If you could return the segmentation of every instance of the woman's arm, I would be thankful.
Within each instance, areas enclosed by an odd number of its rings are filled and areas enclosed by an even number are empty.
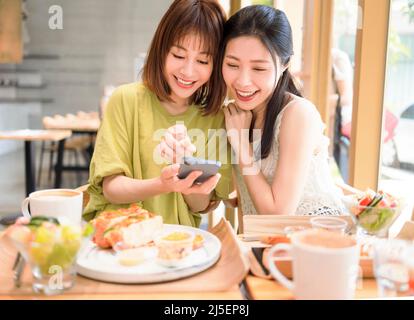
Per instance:
[[[309,166],[316,144],[317,139],[321,133],[319,124],[320,122],[319,114],[313,105],[306,103],[298,102],[288,108],[284,113],[279,135],[279,157],[272,184],[270,185],[261,171],[256,175],[242,175],[254,205],[259,214],[293,214],[297,208],[305,183]],[[242,170],[247,165],[242,163],[240,165]],[[253,154],[249,144],[249,153]]]
[[[202,205],[201,211],[208,206],[210,194],[215,187],[220,178],[220,174],[216,174],[201,185],[195,185],[194,181],[203,173],[198,171],[191,172],[185,179],[178,179],[179,164],[173,164],[162,169],[160,177],[149,179],[135,179],[127,177],[123,175],[114,175],[103,178],[103,193],[106,199],[112,203],[116,204],[131,203],[144,200],[160,194],[172,192],[179,192],[189,197],[196,208],[189,209],[198,209]],[[200,200],[200,204],[195,202]]]
[[[145,200],[148,198],[167,192],[166,187],[163,185],[160,177],[150,179],[140,180],[127,177],[123,175],[113,175],[104,178],[103,183],[103,194],[107,200],[114,204],[118,204],[131,203]]]
[[[183,192],[183,197],[189,208],[193,212],[204,212],[210,206],[210,202],[213,195],[214,189],[221,177],[219,173],[211,177],[201,184],[191,186],[192,193]],[[198,173],[202,174],[201,172]]]
[[[209,195],[199,194],[183,195],[185,201],[192,212],[202,212],[206,210],[209,205],[212,197],[212,193],[208,194]]]
[[[145,200],[148,198],[169,192],[159,177],[151,179],[140,180],[126,177],[122,175],[112,175],[114,176],[105,177],[103,184],[103,192],[106,199],[115,204],[131,203]],[[212,193],[208,195],[196,194],[183,195],[188,206],[192,212],[200,212],[205,210],[209,206]]]

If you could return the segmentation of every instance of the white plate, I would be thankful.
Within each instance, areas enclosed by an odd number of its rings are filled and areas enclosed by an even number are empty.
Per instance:
[[[118,283],[154,283],[174,280],[194,275],[207,269],[217,262],[220,256],[221,247],[221,243],[215,235],[203,230],[187,226],[164,224],[164,231],[168,232],[173,231],[191,231],[202,236],[205,239],[202,247],[191,252],[189,256],[185,258],[186,262],[182,266],[173,268],[165,267],[157,263],[155,259],[148,260],[136,266],[124,266],[119,263],[114,250],[110,249],[102,249],[97,247],[91,240],[84,246],[79,255],[77,261],[77,271],[80,275],[97,280]]]

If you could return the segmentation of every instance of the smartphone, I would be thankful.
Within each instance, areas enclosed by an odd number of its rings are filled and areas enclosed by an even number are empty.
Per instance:
[[[193,171],[203,171],[202,175],[198,177],[195,181],[195,183],[203,183],[209,178],[217,174],[221,166],[220,161],[202,159],[200,158],[188,157],[184,157],[183,162],[180,166],[178,176],[181,180],[185,178]]]

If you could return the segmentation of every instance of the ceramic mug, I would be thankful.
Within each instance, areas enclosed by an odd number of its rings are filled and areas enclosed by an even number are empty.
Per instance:
[[[27,198],[22,201],[21,207],[23,215],[28,218],[38,216],[42,216],[55,217],[61,222],[75,224],[80,224],[82,216],[83,192],[71,189],[49,189],[47,190],[42,190],[31,193]],[[30,204],[30,210],[28,209]]]
[[[303,231],[297,232],[291,235],[291,244],[280,243],[271,248],[268,253],[269,269],[271,274],[277,281],[290,290],[297,299],[350,299],[354,298],[359,271],[359,248],[356,240],[349,236],[329,231],[316,229],[311,229]],[[288,251],[292,259],[293,277],[293,281],[289,280],[278,270],[274,260],[274,254],[280,251]]]

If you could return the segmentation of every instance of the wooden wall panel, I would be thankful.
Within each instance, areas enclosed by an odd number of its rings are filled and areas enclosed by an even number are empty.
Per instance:
[[[21,23],[22,19],[21,14],[21,0],[0,0],[0,63],[20,63],[22,60],[22,28]]]

